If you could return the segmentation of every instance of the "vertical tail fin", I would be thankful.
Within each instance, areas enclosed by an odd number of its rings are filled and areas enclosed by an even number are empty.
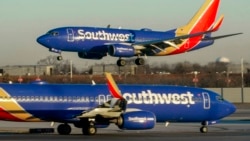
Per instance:
[[[193,34],[191,33],[203,32],[212,29],[215,21],[218,9],[220,2],[220,0],[206,0],[204,4],[202,6],[196,13],[193,17],[188,23],[188,24],[177,29],[176,34],[178,35]]]
[[[105,72],[105,74],[107,81],[108,88],[111,94],[114,98],[123,99],[122,95],[119,89],[112,76],[111,73]]]

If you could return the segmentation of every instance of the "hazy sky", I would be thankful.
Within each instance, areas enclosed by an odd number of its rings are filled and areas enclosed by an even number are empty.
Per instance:
[[[45,58],[50,55],[57,55],[48,51],[48,49],[43,47],[36,42],[36,38],[53,28],[64,26],[91,26],[104,27],[109,24],[113,27],[118,27],[135,29],[148,28],[165,31],[186,24],[202,4],[206,0],[116,0],[30,0],[0,0],[0,62],[0,66],[11,65],[34,65],[41,59]],[[159,57],[148,57],[149,62],[160,62],[164,61],[169,63],[173,63],[183,61],[187,61],[205,64],[205,63],[215,61],[218,57],[223,56],[227,57],[234,63],[238,63],[242,57],[248,62],[250,62],[250,0],[221,0],[219,14],[224,14],[225,18],[224,22],[220,30],[212,35],[219,35],[240,32],[244,32],[243,35],[217,40],[214,45],[203,49],[179,55]],[[63,52],[63,58],[72,60],[77,67],[90,65],[93,63],[98,63],[98,61],[94,61],[78,58],[77,53],[67,53]],[[117,58],[111,57],[106,57],[100,62],[111,63],[116,62]]]

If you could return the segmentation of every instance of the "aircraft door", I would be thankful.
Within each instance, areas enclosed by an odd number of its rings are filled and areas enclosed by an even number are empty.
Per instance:
[[[105,95],[99,95],[98,97],[99,105],[100,105],[106,102],[106,100]]]
[[[67,41],[70,42],[74,42],[74,33],[73,29],[69,28],[68,27],[67,32],[68,37]]]
[[[204,92],[202,93],[203,97],[203,108],[206,109],[210,109],[210,97],[208,93],[206,92]]]

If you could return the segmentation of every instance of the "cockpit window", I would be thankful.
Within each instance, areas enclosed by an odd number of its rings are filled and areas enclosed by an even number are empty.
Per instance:
[[[218,96],[215,98],[219,101],[224,101],[224,98],[222,96]]]
[[[59,34],[59,32],[55,31],[49,31],[47,34],[54,36],[58,36]]]

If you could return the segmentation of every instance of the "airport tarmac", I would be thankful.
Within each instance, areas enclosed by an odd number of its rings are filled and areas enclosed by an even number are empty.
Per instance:
[[[158,123],[154,129],[148,130],[130,131],[132,130],[121,130],[114,125],[111,125],[110,127],[102,129],[98,129],[97,134],[93,136],[86,136],[81,134],[81,129],[72,126],[72,135],[58,135],[56,131],[57,123],[52,127],[55,128],[55,133],[41,134],[30,134],[29,131],[30,128],[50,128],[51,126],[49,122],[36,123],[32,123],[28,122],[22,123],[0,121],[0,140],[23,141],[39,140],[54,141],[63,141],[74,140],[74,141],[86,139],[95,141],[106,140],[112,141],[113,140],[126,141],[130,141],[134,140],[138,141],[143,140],[143,141],[160,140],[164,140],[173,141],[177,140],[194,141],[218,141],[216,140],[225,141],[233,141],[237,140],[242,141],[250,141],[250,110],[246,109],[239,109],[235,114],[222,120],[222,122],[218,124],[209,126],[208,133],[199,133],[200,123],[171,123],[166,127],[164,123]]]
[[[101,141],[99,140],[106,140],[113,141],[111,140],[128,141],[134,140],[138,141],[143,140],[143,141],[152,140],[171,140],[200,141],[209,141],[213,140],[214,141],[218,140],[223,141],[233,141],[237,140],[242,141],[250,141],[250,123],[246,124],[247,123],[223,123],[215,125],[209,127],[209,132],[204,134],[199,132],[200,125],[197,123],[175,123],[171,124],[167,127],[164,126],[164,124],[157,124],[155,128],[151,130],[135,131],[129,131],[119,130],[117,127],[113,126],[103,129],[99,129],[97,134],[93,136],[85,136],[81,134],[81,130],[73,127],[73,131],[71,135],[58,135],[57,133],[45,134],[28,134],[28,127],[47,127],[48,123],[22,123],[22,127],[18,123],[16,126],[3,128],[7,123],[1,123],[0,140],[9,140],[16,141],[14,140],[23,141],[40,140],[53,141],[80,140],[84,139],[96,141],[95,140]]]

